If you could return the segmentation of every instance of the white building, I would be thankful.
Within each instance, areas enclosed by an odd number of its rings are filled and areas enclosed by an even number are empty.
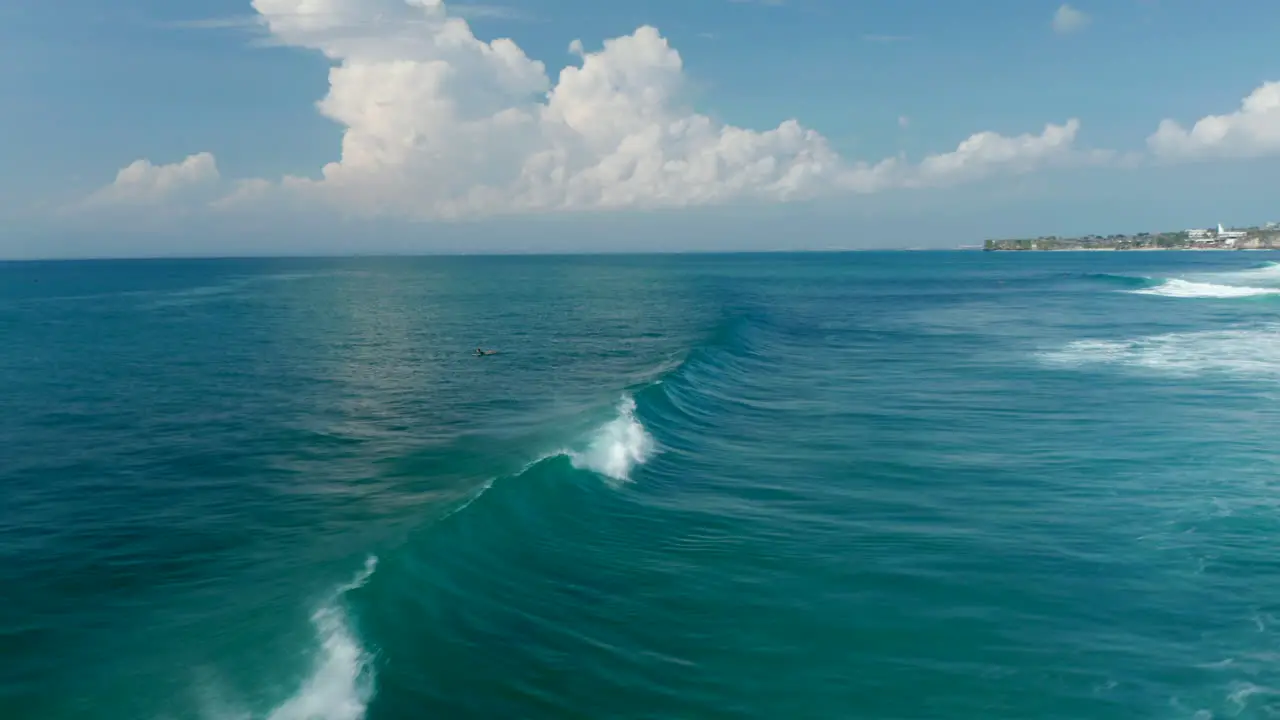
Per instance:
[[[1217,238],[1222,241],[1243,239],[1247,237],[1247,231],[1228,231],[1224,229],[1221,223],[1218,224]]]
[[[1212,234],[1210,230],[1204,229],[1191,229],[1186,231],[1188,239],[1191,241],[1206,241],[1212,239]]]

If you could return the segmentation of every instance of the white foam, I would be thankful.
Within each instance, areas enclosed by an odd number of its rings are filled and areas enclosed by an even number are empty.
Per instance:
[[[1190,281],[1178,278],[1169,278],[1159,285],[1130,291],[1134,294],[1152,295],[1182,298],[1233,298],[1280,294],[1280,288],[1242,286]]]
[[[1172,375],[1195,376],[1210,373],[1222,373],[1252,377],[1280,378],[1280,325],[1268,324],[1261,327],[1184,333],[1170,333],[1120,341],[1096,340],[1082,340],[1071,342],[1059,350],[1041,353],[1039,357],[1047,363],[1074,367],[1100,364],[1123,365]]]
[[[351,581],[338,587],[335,592],[335,599],[346,593],[357,589],[363,586],[376,570],[378,560],[376,556],[371,556],[366,558],[363,568],[357,572]]]
[[[593,471],[618,481],[628,481],[633,467],[644,463],[651,457],[657,445],[635,415],[636,403],[631,397],[624,397],[617,407],[618,416],[595,431],[586,451],[568,453],[574,467]]]
[[[364,585],[376,570],[377,558],[371,556],[352,580],[338,587],[329,601],[313,614],[311,619],[320,643],[313,670],[293,695],[270,712],[267,720],[362,720],[375,691],[372,657],[364,648],[352,629],[341,601],[343,595]]]

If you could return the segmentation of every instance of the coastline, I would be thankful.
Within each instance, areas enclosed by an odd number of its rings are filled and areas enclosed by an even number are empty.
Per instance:
[[[1280,250],[1280,247],[1237,248],[1233,247],[1155,247],[1121,248],[1117,247],[1095,248],[1079,247],[1081,248],[1056,248],[1037,250],[998,249],[993,251],[1008,252],[1260,252]]]
[[[1241,230],[1226,230],[1220,226],[1217,231],[1205,230],[1191,230],[1176,232],[1144,232],[1133,235],[1092,235],[1081,237],[1044,236],[1032,238],[988,239],[982,244],[983,251],[997,251],[1022,252],[1028,251],[1069,252],[1141,251],[1215,251],[1280,250],[1280,228],[1273,224],[1262,228],[1254,227]]]

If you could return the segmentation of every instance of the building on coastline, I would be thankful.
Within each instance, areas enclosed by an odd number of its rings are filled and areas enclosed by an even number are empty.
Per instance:
[[[1248,235],[1247,231],[1238,231],[1226,230],[1220,222],[1216,231],[1209,229],[1190,229],[1186,231],[1187,241],[1193,245],[1206,246],[1215,245],[1234,246],[1239,241],[1246,239]]]
[[[1216,228],[1198,228],[1167,232],[1140,232],[1133,235],[1088,235],[1076,237],[1045,236],[1034,238],[987,240],[983,250],[1137,250],[1182,249],[1220,250],[1265,249],[1280,250],[1280,223],[1271,222],[1265,227],[1257,226],[1229,231],[1219,222]]]
[[[1227,246],[1234,246],[1237,241],[1246,239],[1248,235],[1247,231],[1229,231],[1224,229],[1223,225],[1219,222],[1216,239],[1221,243]]]

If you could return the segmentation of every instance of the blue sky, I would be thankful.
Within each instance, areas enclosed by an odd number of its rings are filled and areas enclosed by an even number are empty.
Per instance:
[[[645,233],[660,226],[671,244],[693,247],[827,247],[865,244],[950,245],[1008,233],[1068,233],[1280,220],[1279,111],[1253,118],[1251,148],[1199,152],[1194,162],[1048,160],[951,176],[937,184],[905,169],[861,192],[830,192],[845,176],[815,180],[796,193],[780,190],[781,173],[743,191],[731,175],[702,203],[686,182],[642,188],[631,205],[595,185],[580,201],[543,200],[535,222],[507,212],[506,199],[485,200],[460,218],[416,211],[441,193],[466,194],[422,166],[402,186],[392,171],[362,172],[342,152],[344,125],[316,110],[330,90],[330,67],[383,57],[363,24],[327,28],[325,37],[254,26],[260,15],[246,0],[119,0],[112,2],[18,0],[0,7],[0,218],[0,256],[379,250],[369,243],[347,246],[344,236],[377,226],[387,251],[515,248],[527,221],[540,239],[530,249],[614,249],[597,230],[608,226],[618,250],[652,246]],[[483,5],[450,3],[447,10],[465,17],[480,42],[509,36],[530,59],[543,62],[553,86],[562,67],[584,62],[566,49],[577,38],[588,54],[644,25],[653,25],[683,61],[667,120],[697,112],[717,123],[764,132],[791,118],[819,134],[842,164],[905,155],[905,163],[952,151],[973,132],[1040,135],[1046,124],[1080,120],[1072,149],[1146,153],[1146,140],[1167,117],[1187,128],[1206,115],[1235,113],[1244,97],[1280,75],[1274,40],[1280,27],[1280,4],[1239,0],[1080,0],[1071,6],[1084,20],[1065,33],[1053,23],[1062,3],[1016,0],[963,3],[934,0],[654,0],[644,3],[603,3],[596,0],[494,0]],[[287,174],[318,180],[326,162],[353,166],[348,175],[404,202],[373,202],[353,178],[306,190],[324,196],[310,207],[298,199],[264,199],[250,221],[236,211],[177,210],[175,195],[128,202],[131,210],[92,215],[65,210],[112,182],[118,170],[143,157],[158,167],[204,151],[215,157],[220,195],[245,178],[276,184]],[[432,162],[472,167],[455,134],[448,134]],[[762,140],[751,161],[776,150],[793,162],[813,149],[799,140],[780,149]],[[489,134],[477,142],[490,161],[519,168],[515,159],[496,157],[506,138]],[[362,46],[330,59],[318,51],[344,32]],[[349,199],[355,216],[337,224],[318,218]],[[373,110],[348,96],[338,114]],[[467,57],[449,55],[465,88]],[[397,119],[430,136],[433,121]],[[241,249],[232,235],[265,238]],[[672,140],[666,158],[693,145]],[[432,60],[409,47],[406,60]],[[277,10],[289,0],[267,0]]]

